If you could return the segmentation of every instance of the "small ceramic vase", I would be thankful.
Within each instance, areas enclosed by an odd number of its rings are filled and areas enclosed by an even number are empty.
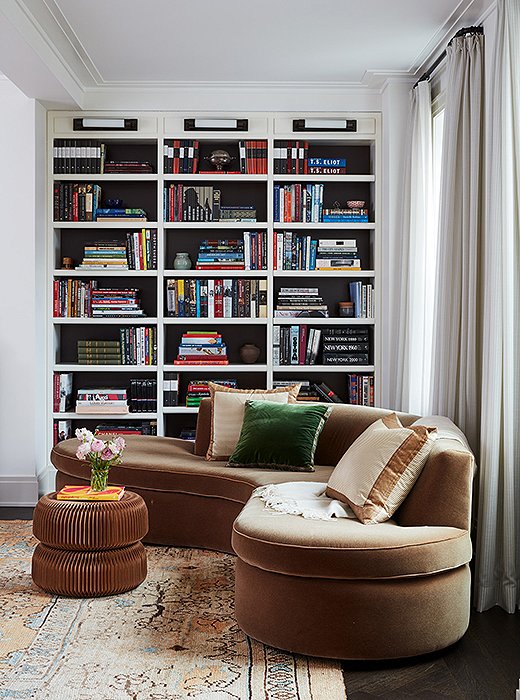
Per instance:
[[[246,343],[240,347],[239,353],[241,361],[246,364],[251,364],[255,363],[258,359],[260,355],[260,348],[254,344],[250,343]]]
[[[192,268],[192,262],[190,258],[189,253],[185,252],[177,252],[173,264],[173,268],[177,270],[187,270]]]

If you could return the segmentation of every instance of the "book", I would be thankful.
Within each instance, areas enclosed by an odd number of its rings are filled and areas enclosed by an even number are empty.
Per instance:
[[[104,491],[94,491],[88,486],[69,485],[63,487],[56,495],[57,500],[84,501],[120,501],[124,495],[125,487],[115,486],[108,486]]]

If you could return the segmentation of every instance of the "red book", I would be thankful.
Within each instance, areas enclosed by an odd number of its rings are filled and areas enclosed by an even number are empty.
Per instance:
[[[175,365],[228,365],[230,361],[226,360],[210,361],[205,360],[181,360],[175,359],[174,362]]]

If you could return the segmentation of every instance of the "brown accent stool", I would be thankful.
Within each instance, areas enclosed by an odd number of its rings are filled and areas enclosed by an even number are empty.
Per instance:
[[[135,588],[146,578],[147,568],[146,552],[140,540],[145,536],[148,530],[148,512],[145,502],[138,494],[127,491],[120,501],[57,501],[55,492],[42,497],[35,508],[33,522],[33,534],[40,541],[32,557],[32,578],[37,585],[47,592],[73,597],[92,597],[119,594]]]

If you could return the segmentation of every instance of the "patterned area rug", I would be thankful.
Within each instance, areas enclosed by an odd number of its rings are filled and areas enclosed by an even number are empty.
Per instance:
[[[0,698],[50,700],[179,700],[187,698],[225,700],[344,700],[346,696],[340,663],[285,653],[249,639],[239,628],[233,616],[234,556],[209,551],[147,546],[149,572],[146,581],[134,591],[118,596],[93,599],[72,599],[46,594],[33,584],[30,575],[31,556],[35,543],[31,533],[31,524],[25,521],[0,521]]]

